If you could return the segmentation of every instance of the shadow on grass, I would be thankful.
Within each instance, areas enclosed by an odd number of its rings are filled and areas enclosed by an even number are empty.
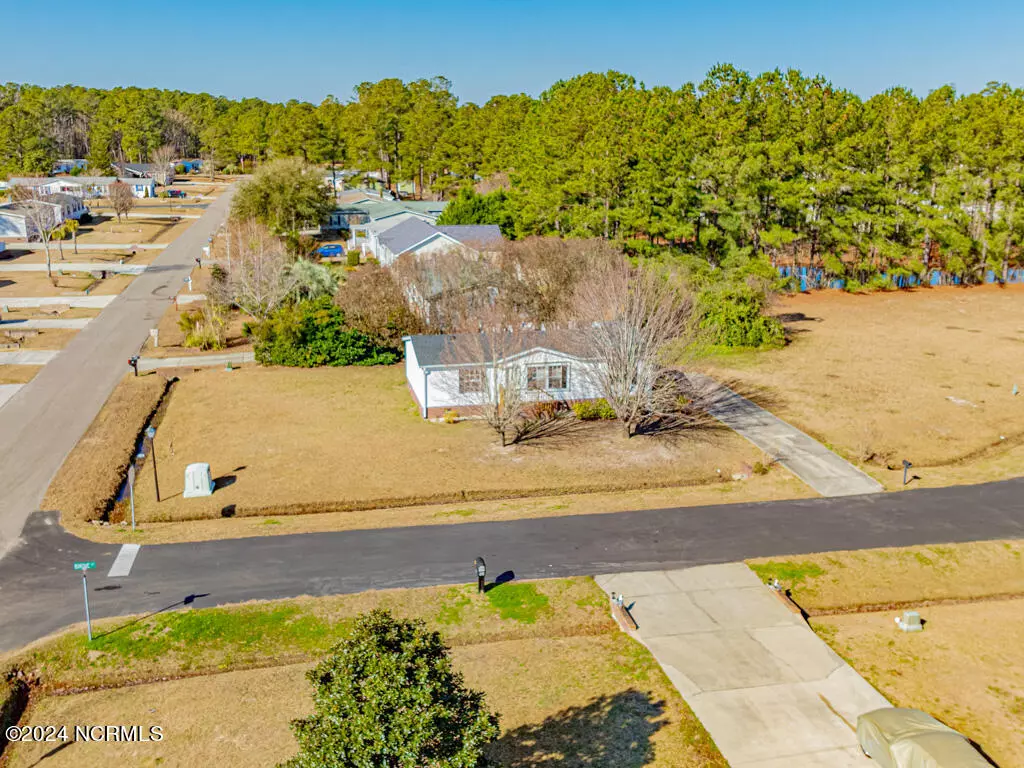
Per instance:
[[[104,632],[93,635],[93,641],[98,640],[115,634],[138,624],[153,616],[173,610],[179,607],[189,607],[193,605],[197,599],[209,596],[210,593],[194,593],[186,596],[181,600],[147,614],[138,616],[130,621]]]
[[[634,688],[609,696],[600,696],[584,706],[567,708],[537,724],[524,725],[505,734],[488,749],[488,757],[507,768],[639,768],[654,761],[653,735],[667,724],[664,714],[665,702],[654,700],[647,694]]]

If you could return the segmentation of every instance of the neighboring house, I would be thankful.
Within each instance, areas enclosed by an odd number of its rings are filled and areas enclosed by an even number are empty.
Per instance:
[[[445,252],[458,251],[474,256],[487,252],[503,239],[498,225],[456,225],[440,226],[412,217],[378,234],[372,247],[375,256],[382,266],[390,266],[402,255],[408,253],[420,256]]]
[[[574,402],[599,399],[601,395],[596,384],[600,363],[586,355],[579,333],[536,331],[524,334],[515,352],[500,360],[485,360],[486,339],[466,339],[465,335],[418,335],[403,337],[407,383],[424,419],[442,418],[446,411],[457,411],[460,416],[479,415],[489,396],[496,388],[487,383],[497,381],[497,375],[512,375],[513,380],[522,381],[525,402]],[[465,350],[479,347],[481,351],[479,360]]]
[[[124,179],[152,179],[162,185],[168,185],[174,182],[174,163],[169,163],[163,167],[159,164],[153,163],[131,163],[127,162],[115,164],[115,168]]]
[[[61,205],[54,203],[36,200],[0,204],[0,235],[22,239],[29,241],[37,239],[40,235],[37,221],[41,217],[48,231],[61,223]],[[33,214],[40,211],[39,217]]]
[[[42,194],[66,193],[78,196],[84,199],[108,196],[110,185],[119,180],[130,186],[136,198],[156,197],[154,179],[104,177],[64,176],[62,177],[12,177],[9,185],[35,188]]]
[[[329,214],[326,222],[322,226],[322,230],[336,230],[347,229],[351,232],[347,245],[349,249],[362,248],[365,256],[368,250],[373,250],[376,235],[405,220],[415,218],[434,223],[444,209],[446,202],[410,201],[397,201],[382,199],[371,194],[360,193],[347,193],[345,202]]]
[[[88,210],[84,203],[83,199],[79,196],[66,193],[52,193],[43,198],[44,202],[52,203],[60,206],[60,223],[70,219],[79,220]]]
[[[76,169],[85,169],[87,166],[87,160],[83,159],[58,159],[55,163],[51,172],[54,174],[69,173]]]
[[[203,162],[201,159],[193,158],[188,158],[186,159],[179,159],[174,162],[175,170],[179,167],[183,167],[185,173],[192,173],[197,172],[203,167]]]

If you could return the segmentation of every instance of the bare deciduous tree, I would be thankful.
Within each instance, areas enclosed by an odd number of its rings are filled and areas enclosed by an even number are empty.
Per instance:
[[[392,271],[373,264],[366,264],[350,274],[335,296],[335,301],[345,314],[346,323],[375,339],[380,345],[401,350],[403,336],[424,331],[424,324],[410,308],[406,298]]]
[[[391,269],[411,308],[432,331],[447,332],[463,327],[474,318],[475,313],[493,304],[500,278],[495,265],[490,259],[470,257],[464,250],[455,249],[419,257],[413,254],[404,254],[392,265]]]
[[[135,206],[135,199],[131,189],[128,185],[121,181],[116,181],[109,186],[108,193],[111,205],[117,217],[119,223],[123,214],[126,216]]]
[[[44,201],[45,197],[38,188],[27,186],[15,186],[11,191],[12,199],[19,204],[26,217],[26,234],[28,241],[37,237],[42,244],[44,249],[48,279],[52,279],[52,266],[50,248],[51,239],[59,230],[61,225],[59,207]]]
[[[680,412],[680,378],[664,365],[662,356],[666,347],[674,342],[683,343],[693,332],[695,316],[693,296],[671,276],[661,275],[649,268],[631,267],[623,258],[616,262],[592,269],[574,290],[573,319],[585,339],[588,352],[598,364],[587,369],[593,385],[613,408],[626,436],[631,437],[645,424],[662,418],[673,417]]]
[[[224,267],[225,275],[218,288],[220,295],[214,298],[226,304],[233,304],[250,315],[261,320],[268,318],[287,298],[294,288],[290,268],[290,263],[284,244],[264,226],[253,220],[231,222],[227,235],[231,242],[231,260],[229,265]]]
[[[173,174],[173,163],[176,158],[176,153],[174,147],[169,144],[165,144],[155,150],[151,155],[150,160],[154,167],[152,177],[156,183],[162,186],[167,186]]]
[[[509,432],[522,423],[526,404],[526,383],[525,368],[516,356],[526,345],[522,325],[493,307],[481,307],[466,315],[467,324],[460,332],[449,337],[442,357],[455,371],[447,385],[467,404],[478,406],[484,420],[498,434],[502,447],[508,444]],[[512,438],[514,443],[518,434],[517,430]]]

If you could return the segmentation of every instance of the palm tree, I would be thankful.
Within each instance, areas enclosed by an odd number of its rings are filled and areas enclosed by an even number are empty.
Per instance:
[[[65,231],[72,236],[74,245],[74,253],[78,255],[77,244],[77,235],[80,225],[79,221],[74,219],[68,219],[64,224]]]

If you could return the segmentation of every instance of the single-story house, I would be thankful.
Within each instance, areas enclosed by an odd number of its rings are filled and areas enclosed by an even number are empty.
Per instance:
[[[85,169],[87,166],[87,159],[59,159],[54,164],[52,174],[69,173],[77,169]]]
[[[430,222],[435,222],[445,208],[446,202],[414,201],[397,201],[384,199],[360,192],[354,195],[347,194],[348,199],[328,215],[327,221],[322,225],[321,230],[335,230],[348,229],[350,233],[347,248],[352,249],[362,247],[365,256],[372,247],[363,247],[364,243],[370,245],[374,243],[371,233],[379,233],[408,219],[414,218]]]
[[[462,416],[478,415],[490,397],[494,398],[500,376],[521,383],[525,402],[576,402],[600,399],[597,377],[601,363],[586,355],[582,336],[578,333],[542,331],[524,332],[504,357],[488,354],[488,340],[485,334],[417,335],[403,337],[407,384],[424,419],[442,418],[446,411],[456,411]]]
[[[183,167],[185,173],[191,173],[199,171],[203,167],[203,162],[201,159],[193,158],[183,158],[175,161],[174,164],[176,170],[179,166]]]
[[[410,253],[418,256],[456,250],[464,252],[468,255],[478,255],[494,248],[502,239],[500,228],[496,225],[436,225],[417,219],[409,219],[377,235],[371,249],[381,265],[388,266],[394,263],[400,255]]]
[[[132,190],[134,196],[138,198],[156,197],[155,182],[152,178],[132,178],[69,176],[59,177],[11,177],[10,186],[21,186],[35,188],[42,194],[68,193],[85,199],[108,196],[110,185],[117,181],[127,184]]]
[[[61,213],[62,206],[56,203],[37,200],[29,200],[20,202],[0,204],[0,235],[22,239],[29,241],[39,238],[39,216],[48,231],[62,222]]]
[[[61,222],[71,219],[79,220],[83,214],[87,213],[88,209],[85,205],[83,199],[79,196],[66,193],[55,193],[44,196],[43,200],[60,206],[60,218]]]
[[[127,162],[115,164],[115,168],[124,179],[153,179],[162,185],[172,184],[174,180],[175,167],[173,163],[169,163],[165,166],[155,163],[138,163]]]

